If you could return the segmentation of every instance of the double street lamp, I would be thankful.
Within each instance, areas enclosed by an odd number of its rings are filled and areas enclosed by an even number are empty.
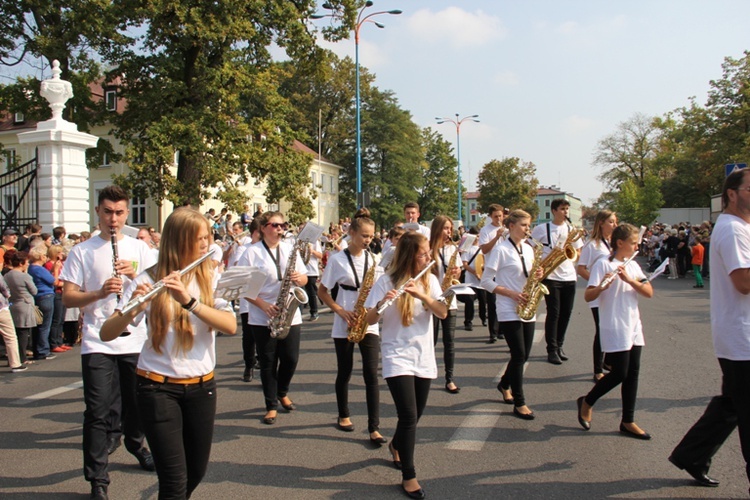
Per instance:
[[[385,14],[394,15],[398,15],[403,12],[397,9],[385,11],[380,11],[374,12],[364,15],[366,9],[373,6],[373,1],[368,0],[358,13],[357,21],[354,29],[355,37],[355,72],[356,76],[355,93],[356,125],[356,175],[357,207],[359,208],[364,204],[364,200],[361,183],[362,179],[361,164],[361,125],[360,110],[361,106],[360,97],[360,84],[359,51],[360,29],[367,21],[379,28],[386,28],[383,24],[371,19],[376,16]],[[325,9],[335,11],[327,15],[314,15],[310,17],[313,19],[319,19],[325,17],[337,17],[337,10],[330,4],[326,2],[321,6]]]
[[[453,124],[456,128],[456,149],[457,165],[458,187],[458,219],[463,221],[462,200],[461,164],[460,161],[460,125],[466,121],[479,122],[478,117],[480,115],[470,115],[459,119],[459,113],[455,114],[455,119],[446,117],[441,118],[436,116],[437,124],[440,124],[448,122]]]

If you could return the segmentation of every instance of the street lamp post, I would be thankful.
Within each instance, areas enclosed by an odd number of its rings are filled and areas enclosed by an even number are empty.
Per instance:
[[[370,22],[380,29],[386,26],[371,19],[376,16],[385,14],[394,15],[398,15],[403,12],[397,9],[373,12],[363,17],[363,15],[366,9],[373,6],[373,1],[368,0],[359,12],[354,30],[355,34],[355,73],[356,77],[355,88],[356,131],[356,182],[357,208],[361,208],[363,203],[362,190],[361,153],[361,121],[360,112],[361,108],[360,95],[359,43],[360,37],[360,29],[366,22]],[[332,6],[328,3],[323,3],[322,8],[330,10],[334,10]],[[319,19],[327,15],[314,15],[310,17],[314,19]],[[336,18],[336,12],[328,15]]]
[[[457,168],[458,190],[458,219],[463,221],[462,198],[461,166],[460,159],[460,130],[461,124],[467,121],[479,122],[478,117],[480,115],[470,115],[459,119],[459,113],[455,114],[455,119],[446,117],[441,118],[436,116],[437,123],[440,124],[448,122],[453,124],[456,128],[456,148]]]

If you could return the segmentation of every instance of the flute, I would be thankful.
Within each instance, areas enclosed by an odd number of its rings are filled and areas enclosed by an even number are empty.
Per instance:
[[[606,286],[610,283],[616,278],[620,271],[616,271],[616,272],[608,277],[605,277],[601,282],[599,286],[602,288]],[[637,250],[632,256],[624,261],[622,265],[617,267],[624,267],[629,263],[637,256],[639,252]]]
[[[381,315],[385,309],[386,309],[402,295],[405,293],[405,289],[408,284],[417,280],[423,276],[434,265],[436,261],[435,260],[431,260],[422,271],[421,271],[414,277],[408,280],[397,290],[397,294],[393,297],[382,304],[377,310],[378,315]]]
[[[125,315],[165,289],[163,279],[154,284],[151,290],[145,294],[139,296],[130,300],[120,312],[121,315]],[[199,265],[205,260],[213,255],[217,250],[213,249],[197,259],[183,269],[179,271],[179,275],[182,276]]]

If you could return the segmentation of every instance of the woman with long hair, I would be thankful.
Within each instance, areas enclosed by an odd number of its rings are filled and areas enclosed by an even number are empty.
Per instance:
[[[481,283],[483,288],[495,296],[495,304],[488,303],[488,307],[496,307],[498,325],[504,336],[510,350],[511,357],[506,369],[497,386],[505,403],[514,405],[513,412],[519,419],[533,420],[536,414],[527,407],[523,387],[523,376],[524,366],[529,357],[533,341],[536,315],[527,320],[520,318],[516,311],[519,304],[524,305],[530,299],[523,291],[534,263],[534,249],[525,241],[530,228],[531,216],[523,210],[514,210],[504,220],[509,232],[505,239],[496,244],[486,259]],[[537,268],[537,278],[541,277],[543,269]]]
[[[432,258],[436,263],[431,272],[437,277],[442,286],[446,275],[450,275],[454,280],[458,280],[462,263],[460,256],[456,256],[456,266],[449,267],[454,254],[458,253],[458,246],[452,242],[453,226],[452,220],[448,216],[439,215],[433,220],[430,231],[430,249]],[[442,319],[434,317],[434,343],[437,344],[440,329],[442,329],[444,363],[445,367],[445,389],[450,393],[458,393],[460,389],[453,380],[455,359],[455,327],[458,308],[455,295],[448,304],[448,316]]]
[[[139,274],[124,291],[115,312],[103,325],[99,335],[103,341],[111,341],[120,336],[131,322],[141,321],[144,312],[148,327],[148,338],[139,357],[137,368],[137,391],[138,413],[152,452],[159,481],[159,498],[188,498],[204,477],[209,461],[216,409],[215,354],[215,338],[217,330],[234,335],[236,328],[236,319],[227,302],[213,297],[215,274],[209,258],[181,277],[179,271],[209,251],[210,227],[206,218],[197,211],[184,207],[175,210],[166,220],[157,265]],[[130,300],[146,294],[158,280],[163,283],[167,293],[159,293],[125,315],[120,312]]]
[[[416,439],[416,428],[427,402],[431,380],[437,378],[437,368],[435,360],[432,315],[445,319],[448,313],[446,305],[438,300],[441,293],[440,284],[436,276],[428,272],[424,273],[419,280],[413,280],[432,260],[427,238],[420,233],[410,232],[403,235],[399,241],[393,261],[387,272],[376,281],[365,303],[368,324],[373,325],[381,318],[378,309],[386,302],[397,297],[402,286],[404,293],[382,312],[383,327],[381,331],[381,343],[382,371],[397,409],[398,423],[389,448],[393,456],[394,466],[402,471],[402,488],[410,498],[424,498],[425,494],[416,478],[414,462],[414,451]]]
[[[583,248],[577,266],[577,274],[588,282],[591,270],[598,260],[609,257],[611,253],[610,241],[612,233],[617,224],[617,218],[615,213],[606,209],[598,212],[595,219],[591,238]],[[595,335],[593,345],[594,378],[596,382],[603,377],[604,356],[601,349],[599,319],[599,304],[597,299],[589,302],[595,325]]]
[[[332,332],[337,360],[337,375],[335,385],[338,413],[337,428],[348,433],[354,430],[348,403],[348,388],[353,369],[353,359],[355,343],[348,341],[348,329],[356,324],[355,307],[368,272],[377,267],[374,256],[367,250],[374,234],[375,224],[368,216],[354,217],[349,228],[350,241],[347,249],[333,256],[326,267],[318,289],[318,296],[335,314]],[[387,440],[379,433],[379,395],[378,372],[380,341],[378,324],[368,326],[366,335],[358,344],[362,359],[362,371],[365,383],[368,420],[368,431],[372,442],[378,445],[386,444]],[[328,292],[337,284],[340,290],[335,301]]]
[[[613,231],[611,239],[612,255],[607,259],[600,259],[593,267],[585,293],[585,301],[590,302],[599,298],[601,341],[602,351],[607,353],[607,359],[611,366],[611,371],[599,380],[587,395],[577,399],[579,424],[586,430],[590,430],[593,407],[596,401],[622,383],[621,397],[623,413],[619,429],[622,434],[640,439],[648,440],[652,437],[635,424],[634,419],[641,355],[644,339],[638,306],[638,296],[653,297],[653,289],[636,261],[624,262],[636,252],[639,244],[637,228],[629,224],[621,224]],[[610,277],[615,278],[607,283],[603,282]]]
[[[298,307],[287,313],[293,315],[288,335],[283,339],[272,337],[268,322],[282,312],[276,304],[293,249],[292,245],[282,240],[288,226],[280,212],[265,212],[259,218],[261,241],[247,248],[240,260],[238,266],[254,266],[262,269],[267,275],[256,299],[249,299],[248,322],[252,330],[259,358],[261,379],[264,394],[266,413],[262,421],[268,425],[276,424],[278,404],[288,411],[296,410],[296,406],[288,395],[289,387],[298,363],[302,317]],[[308,279],[305,265],[301,257],[297,256],[294,269],[290,271],[290,278],[295,286],[304,286]]]

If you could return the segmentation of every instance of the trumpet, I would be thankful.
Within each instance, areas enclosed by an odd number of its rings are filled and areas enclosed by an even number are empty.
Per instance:
[[[130,300],[120,312],[120,315],[124,315],[128,313],[153,297],[165,289],[165,285],[162,279],[154,284],[151,290],[145,294],[139,296]],[[181,277],[199,265],[214,254],[216,250],[214,249],[197,259],[183,269],[178,272]]]
[[[402,286],[397,289],[397,294],[392,298],[384,302],[377,310],[378,315],[382,315],[383,311],[395,302],[399,297],[405,293],[405,289],[408,284],[416,281],[421,278],[424,274],[428,272],[435,263],[435,260],[431,260],[422,271],[421,271],[414,277],[406,281]]]
[[[603,288],[610,284],[618,275],[620,271],[616,271],[608,277],[605,277],[600,283],[598,287]],[[627,259],[618,267],[622,267],[626,266],[637,256],[639,252],[637,250],[631,257]]]

